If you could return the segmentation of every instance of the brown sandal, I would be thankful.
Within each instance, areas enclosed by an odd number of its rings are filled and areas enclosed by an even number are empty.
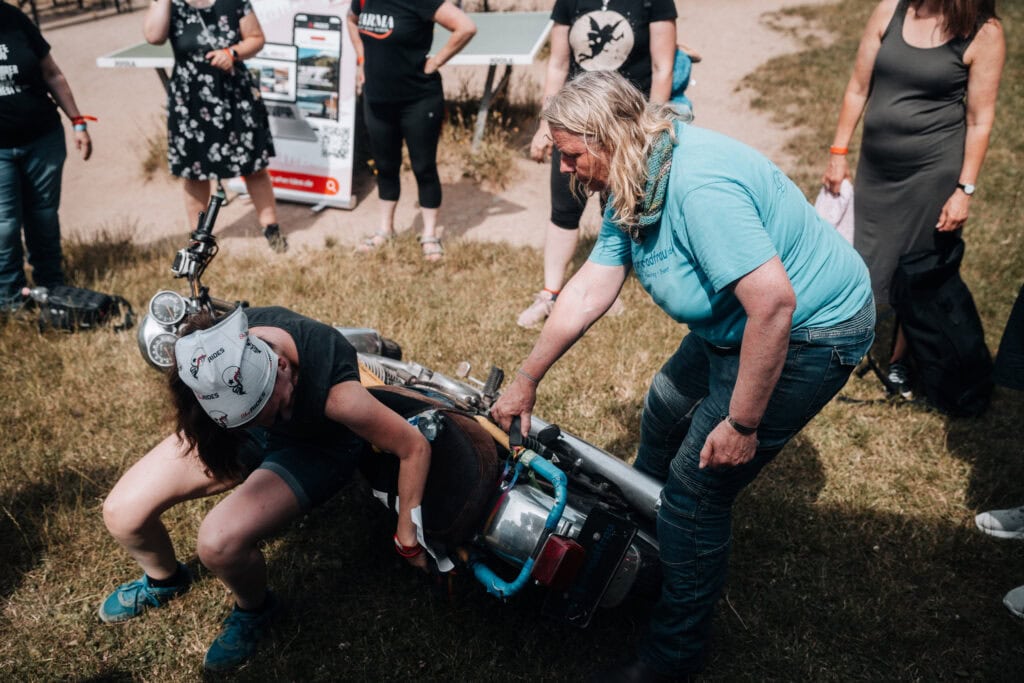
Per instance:
[[[435,262],[441,260],[444,255],[444,248],[439,237],[427,237],[421,236],[419,239],[424,259],[431,262]]]

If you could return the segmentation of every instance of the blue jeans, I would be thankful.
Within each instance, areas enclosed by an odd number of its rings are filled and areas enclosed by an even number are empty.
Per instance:
[[[656,375],[645,400],[636,468],[666,482],[662,493],[657,528],[663,574],[662,594],[653,612],[648,635],[640,646],[639,657],[657,670],[674,676],[701,671],[708,643],[713,610],[725,582],[731,537],[731,507],[738,494],[805,424],[837,394],[873,341],[874,305],[869,301],[853,319],[833,327],[798,331],[792,334],[785,364],[758,429],[758,447],[752,461],[737,467],[699,468],[699,454],[709,433],[727,416],[739,365],[739,349],[718,349],[691,333]]]
[[[24,225],[24,237],[35,284],[48,287],[64,284],[58,210],[60,201],[62,169],[66,156],[64,132],[62,127],[23,146],[0,148],[0,307],[20,299],[19,290],[26,285],[21,230]]]

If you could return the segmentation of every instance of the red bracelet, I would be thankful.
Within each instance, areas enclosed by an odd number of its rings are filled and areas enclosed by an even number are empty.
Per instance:
[[[829,150],[830,154],[837,155],[847,155],[849,151],[847,147],[830,146]]]
[[[422,553],[424,550],[422,546],[418,542],[414,545],[408,546],[403,545],[399,539],[397,533],[393,536],[396,551],[400,556],[407,559],[415,557]]]
[[[234,55],[229,48],[223,48],[223,50],[227,55],[231,61],[232,65],[236,61]]]
[[[357,66],[362,65],[363,65],[365,60],[364,56],[360,55],[359,54],[356,58],[356,62]]]
[[[81,116],[72,117],[71,120],[73,124],[82,124],[88,121],[92,121],[97,122],[98,120],[96,117],[87,115],[79,115]]]

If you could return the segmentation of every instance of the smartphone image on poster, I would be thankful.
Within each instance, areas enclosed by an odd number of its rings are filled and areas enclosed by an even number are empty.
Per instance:
[[[309,118],[338,120],[341,50],[342,22],[340,17],[328,15],[295,14],[293,28],[293,42],[297,50],[297,83],[296,102],[303,115]]]

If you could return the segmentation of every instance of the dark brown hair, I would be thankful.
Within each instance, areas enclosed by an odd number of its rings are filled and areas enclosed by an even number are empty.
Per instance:
[[[972,38],[989,19],[998,19],[995,7],[995,0],[940,0],[940,9],[945,21],[944,28],[951,35],[963,38]],[[910,0],[910,7],[917,9],[923,4],[925,0]]]
[[[179,376],[175,365],[166,372],[177,433],[187,446],[196,453],[210,475],[218,479],[227,481],[240,479],[247,473],[239,458],[240,445],[247,439],[243,429],[226,429],[216,424],[201,407],[192,389]],[[181,337],[213,326],[217,321],[211,314],[203,312],[190,317],[180,330]]]

